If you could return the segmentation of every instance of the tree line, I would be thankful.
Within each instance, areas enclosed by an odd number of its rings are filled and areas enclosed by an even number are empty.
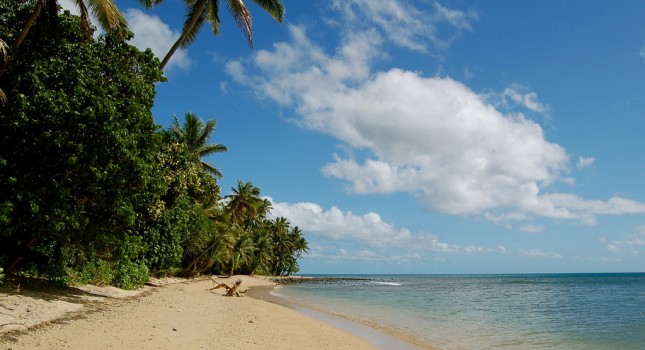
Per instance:
[[[0,2],[0,54],[3,60],[0,84],[0,194],[0,263],[5,273],[44,276],[57,283],[66,284],[91,283],[116,285],[125,288],[135,288],[145,283],[150,275],[249,274],[285,275],[298,271],[298,260],[308,247],[301,230],[282,218],[270,219],[271,203],[262,197],[260,189],[249,182],[239,181],[229,194],[223,196],[218,183],[221,173],[216,167],[202,160],[206,155],[226,151],[225,145],[209,143],[216,127],[214,119],[206,122],[192,113],[186,113],[183,119],[175,117],[173,125],[165,130],[156,124],[151,111],[155,95],[155,83],[165,81],[158,59],[149,50],[141,51],[125,42],[130,37],[110,34],[93,39],[86,32],[86,18],[64,13],[48,17],[41,14],[32,21],[34,7],[47,1],[12,1]],[[20,49],[11,44],[23,35],[27,22],[30,34],[21,39]]]

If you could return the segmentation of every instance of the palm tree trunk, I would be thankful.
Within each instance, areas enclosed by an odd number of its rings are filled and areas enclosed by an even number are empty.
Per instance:
[[[30,17],[24,25],[21,31],[18,36],[14,45],[14,49],[17,50],[21,46],[25,39],[31,27],[36,19],[39,15],[42,8],[46,0],[40,0],[36,5],[35,9]]]
[[[217,245],[218,241],[216,240],[211,244],[204,250],[187,266],[182,270],[180,274],[183,276],[187,276],[187,274],[192,271],[189,271],[202,259],[205,254],[211,250]],[[224,231],[228,231],[232,225],[232,223],[227,226],[226,230]]]
[[[31,27],[35,21],[38,17],[46,0],[41,0],[36,3],[36,6],[32,14],[27,21],[26,21],[15,42],[13,52],[15,56],[15,53],[24,41]],[[8,66],[13,59],[13,55],[10,55],[1,62],[0,69],[0,78],[5,74]]]
[[[196,10],[193,15],[189,22],[185,27],[181,35],[173,45],[162,61],[160,66],[160,70],[163,70],[166,65],[179,47],[183,44],[190,31],[196,24],[208,1],[209,0],[200,0],[199,4],[196,6]]]

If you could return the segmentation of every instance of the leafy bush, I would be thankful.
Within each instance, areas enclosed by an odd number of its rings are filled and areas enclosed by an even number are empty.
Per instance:
[[[117,265],[115,272],[115,285],[121,288],[130,290],[138,288],[144,285],[149,279],[149,270],[145,264],[132,261],[124,260]]]
[[[111,281],[128,287],[144,283],[145,259],[147,244],[143,238],[152,208],[157,204],[167,188],[160,166],[155,157],[160,147],[159,127],[154,123],[151,112],[155,93],[154,83],[163,80],[158,61],[150,51],[142,52],[122,41],[104,38],[89,42],[84,39],[79,18],[63,13],[53,25],[39,18],[31,29],[27,38],[0,80],[0,87],[7,95],[8,103],[0,109],[0,192],[3,196],[0,206],[0,261],[8,262],[19,256],[24,257],[23,267],[36,266],[35,270],[48,276],[55,282],[64,284],[92,280],[91,273],[99,273],[98,281],[108,281],[112,276],[106,270],[112,265],[116,270]],[[0,21],[0,39],[12,40],[30,12],[20,12],[21,2],[10,1],[0,3],[0,15],[8,21]]]

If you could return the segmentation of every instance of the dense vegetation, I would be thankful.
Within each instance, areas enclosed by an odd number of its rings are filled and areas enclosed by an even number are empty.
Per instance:
[[[248,274],[288,274],[298,271],[297,258],[308,249],[302,232],[283,218],[269,219],[270,205],[252,183],[240,181],[230,194],[222,198],[217,179],[221,175],[218,169],[202,160],[204,155],[226,151],[226,146],[208,143],[215,129],[214,121],[204,122],[193,114],[186,114],[183,125],[176,117],[172,128],[163,131],[155,122],[151,112],[155,95],[154,84],[164,80],[158,61],[150,51],[142,52],[129,45],[119,35],[91,39],[85,34],[82,18],[65,13],[52,20],[42,16],[36,20],[19,48],[12,46],[34,8],[28,1],[3,1],[0,5],[0,40],[7,44],[1,58],[11,57],[0,68],[0,88],[5,97],[0,103],[0,261],[4,272],[43,276],[62,284],[107,283],[133,289],[146,282],[149,275]]]

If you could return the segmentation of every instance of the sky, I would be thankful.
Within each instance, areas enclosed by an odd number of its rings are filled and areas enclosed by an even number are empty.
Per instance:
[[[311,250],[299,261],[302,274],[399,273],[441,274],[460,273],[645,272],[645,156],[645,3],[636,0],[614,1],[513,1],[349,0],[307,1],[285,0],[286,21],[279,24],[251,1],[246,2],[253,17],[253,49],[222,2],[220,36],[215,36],[206,25],[192,46],[175,54],[165,70],[168,81],[158,84],[153,114],[160,127],[169,128],[173,116],[193,112],[205,120],[215,119],[218,125],[211,142],[225,144],[230,151],[205,158],[222,172],[222,195],[228,195],[239,180],[254,183],[273,204],[272,217],[281,216],[302,229]],[[149,11],[133,0],[115,0],[136,36],[130,42],[141,49],[150,48],[160,59],[179,36],[185,16],[183,0],[167,0]],[[64,7],[73,8],[70,0],[59,0]]]

